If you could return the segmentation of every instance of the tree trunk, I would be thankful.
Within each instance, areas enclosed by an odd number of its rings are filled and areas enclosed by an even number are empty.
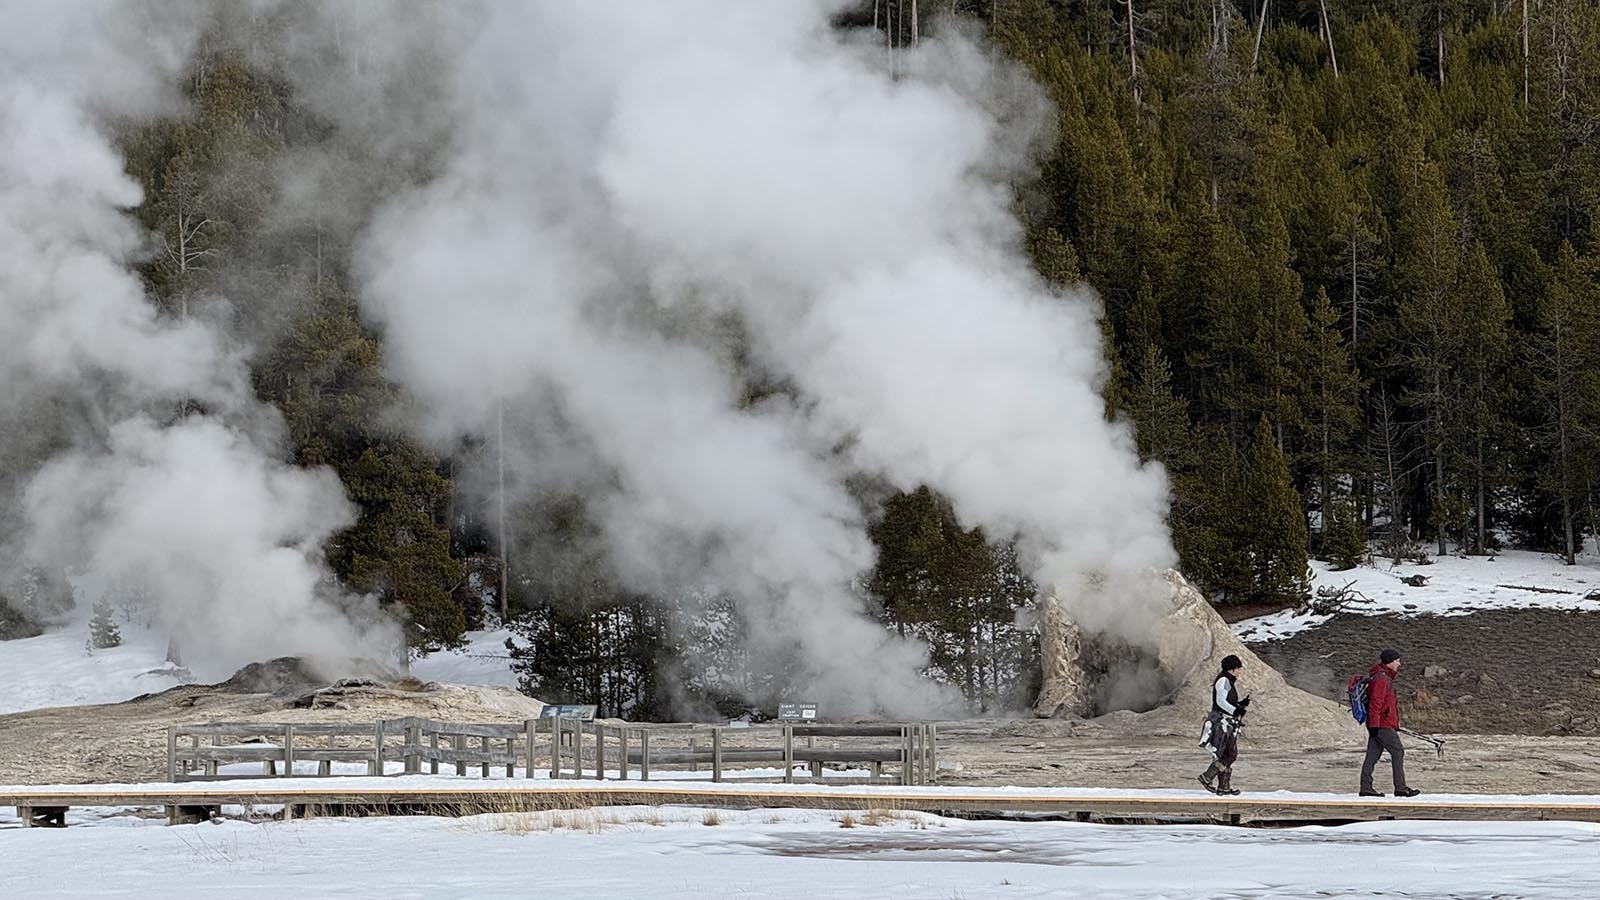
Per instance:
[[[1563,491],[1561,501],[1565,544],[1564,551],[1565,563],[1570,566],[1575,565],[1575,542],[1573,516],[1570,499],[1567,492]]]
[[[1359,240],[1358,227],[1359,221],[1357,213],[1352,208],[1352,227],[1350,240],[1351,260],[1351,346],[1353,354],[1358,343],[1359,337]]]
[[[1476,453],[1475,515],[1476,520],[1474,553],[1487,554],[1486,517],[1486,482],[1483,443],[1481,434],[1477,438]]]
[[[1443,89],[1445,82],[1445,43],[1442,17],[1443,5],[1436,7],[1437,16],[1436,23],[1438,62],[1437,67],[1439,88]]]
[[[1564,388],[1558,400],[1558,444],[1560,479],[1560,488],[1564,537],[1564,556],[1567,565],[1575,565],[1574,529],[1571,499],[1572,491],[1571,462],[1568,429],[1566,396]]]
[[[1326,0],[1319,0],[1320,18],[1330,56],[1331,66],[1336,79],[1340,76],[1339,69],[1332,32],[1330,19],[1327,10]]]
[[[1525,109],[1529,104],[1529,17],[1528,0],[1522,0],[1522,34],[1523,80],[1523,98]]]
[[[1127,11],[1127,26],[1128,48],[1130,67],[1130,81],[1133,86],[1134,101],[1137,106],[1141,101],[1141,96],[1137,81],[1138,76],[1137,55],[1135,35],[1135,17],[1134,0],[1124,0]]]
[[[1442,444],[1435,447],[1435,501],[1436,535],[1439,556],[1443,556],[1447,553],[1446,540],[1446,522],[1443,515],[1443,511],[1446,506],[1446,493],[1444,479],[1444,448]]]
[[[1258,20],[1251,63],[1252,71],[1256,68],[1266,20],[1269,0],[1262,0],[1260,12]]]

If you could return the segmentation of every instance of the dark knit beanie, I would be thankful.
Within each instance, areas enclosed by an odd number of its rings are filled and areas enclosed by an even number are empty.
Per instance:
[[[1236,655],[1231,654],[1224,657],[1221,661],[1221,670],[1225,672],[1242,667],[1242,660]]]
[[[1381,664],[1386,664],[1401,659],[1401,655],[1398,650],[1391,648],[1387,648],[1381,651],[1379,659]]]

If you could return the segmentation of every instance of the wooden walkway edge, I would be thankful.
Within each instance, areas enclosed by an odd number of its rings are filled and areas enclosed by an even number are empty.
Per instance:
[[[285,818],[313,815],[373,815],[419,813],[451,816],[624,805],[677,805],[730,808],[791,808],[837,810],[886,809],[977,815],[1040,815],[1072,817],[1082,821],[1158,822],[1203,821],[1231,824],[1290,824],[1368,821],[1389,819],[1567,821],[1600,822],[1600,797],[1575,797],[1571,800],[1488,796],[1479,801],[1463,795],[1412,799],[1277,795],[1231,797],[1011,791],[901,789],[888,791],[843,788],[773,790],[759,787],[713,788],[686,784],[619,785],[604,789],[574,784],[476,783],[457,785],[340,785],[324,782],[313,784],[233,785],[161,785],[101,791],[56,788],[0,788],[0,806],[15,806],[26,825],[64,825],[66,810],[75,807],[166,807],[173,822],[194,819],[224,806],[283,806]]]

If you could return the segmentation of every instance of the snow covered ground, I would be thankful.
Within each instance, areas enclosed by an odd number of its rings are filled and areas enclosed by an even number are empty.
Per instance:
[[[1445,823],[1400,821],[1339,827],[1266,830],[1194,826],[1112,826],[1059,822],[962,821],[921,814],[842,813],[787,810],[714,811],[691,808],[618,807],[604,810],[479,816],[460,820],[417,817],[265,823],[236,822],[172,827],[122,815],[65,829],[0,829],[0,897],[147,900],[185,895],[203,884],[202,893],[233,898],[400,898],[469,897],[479,900],[556,896],[619,898],[986,898],[990,897],[1213,898],[1564,898],[1600,896],[1600,826],[1570,823]]]
[[[123,626],[123,645],[91,652],[86,649],[87,627],[76,626],[34,637],[0,642],[0,686],[0,714],[45,707],[119,702],[146,693],[166,690],[181,682],[165,669],[167,639],[135,626]]]
[[[511,632],[505,628],[491,631],[468,633],[468,643],[461,649],[436,652],[412,661],[411,669],[414,676],[425,681],[497,685],[516,688],[519,680],[511,668],[505,643]]]
[[[0,642],[0,714],[50,707],[121,702],[146,693],[163,691],[182,683],[166,666],[166,637],[133,624],[122,625],[123,645],[91,652],[86,649],[87,625],[75,624],[37,637]],[[460,650],[434,653],[413,662],[414,676],[429,681],[516,687],[517,679],[509,667],[505,642],[510,632],[499,630],[469,634],[469,643]]]
[[[1459,615],[1482,609],[1546,608],[1600,611],[1600,592],[1591,600],[1584,595],[1600,591],[1600,557],[1590,554],[1579,558],[1578,565],[1567,567],[1559,556],[1529,551],[1508,551],[1493,557],[1439,557],[1427,566],[1408,562],[1392,568],[1386,560],[1347,571],[1331,571],[1326,563],[1313,560],[1314,586],[1342,587],[1349,584],[1374,602],[1347,606],[1348,611],[1365,614],[1417,615],[1422,614]],[[1234,623],[1234,633],[1246,640],[1255,641],[1283,639],[1326,622],[1330,617],[1285,611]],[[1408,586],[1400,579],[1417,574],[1428,577],[1423,587]],[[1519,589],[1531,587],[1551,589],[1566,593],[1548,593]]]

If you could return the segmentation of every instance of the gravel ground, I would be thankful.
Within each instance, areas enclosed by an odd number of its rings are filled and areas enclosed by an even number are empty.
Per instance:
[[[1418,730],[1484,734],[1559,735],[1595,735],[1600,728],[1600,613],[1539,609],[1478,611],[1467,615],[1401,617],[1342,614],[1320,626],[1285,640],[1248,645],[1295,686],[1322,697],[1340,697],[1351,674],[1367,670],[1383,647],[1395,647],[1403,653],[1403,667],[1396,685],[1400,698],[1403,723]]]

